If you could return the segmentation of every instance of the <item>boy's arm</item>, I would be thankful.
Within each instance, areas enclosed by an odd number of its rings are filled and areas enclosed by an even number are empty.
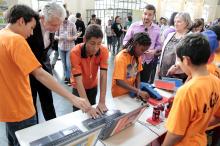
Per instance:
[[[149,96],[149,94],[147,92],[143,91],[142,91],[138,88],[132,86],[128,84],[123,80],[116,79],[116,83],[117,85],[130,91],[131,92],[133,92],[137,94],[137,96],[141,96],[143,99],[147,99]]]
[[[78,92],[80,96],[80,97],[84,98],[89,104],[89,101],[84,87],[82,81],[82,76],[80,75],[78,76],[73,77],[75,78],[76,86]],[[99,116],[98,115],[101,113],[99,111],[94,108],[91,108],[89,112],[88,110],[88,112],[91,116],[95,118]],[[91,104],[90,105],[91,107]]]
[[[106,94],[107,82],[107,78],[108,62],[108,50],[107,48],[103,48],[101,51],[100,64],[100,97],[98,105],[96,108],[102,113],[103,113],[108,110],[105,103]]]
[[[128,84],[123,80],[117,79],[116,78],[116,83],[117,85],[130,91],[131,92],[133,92],[137,94],[139,90],[139,89]]]
[[[107,82],[107,70],[105,70],[101,69],[100,72],[100,97],[99,102],[97,108],[97,109],[102,113],[108,110],[105,103],[106,94]]]
[[[180,141],[181,141],[184,136],[182,135],[178,135],[168,132],[167,133],[165,139],[162,145],[163,146],[173,146]]]
[[[53,91],[66,98],[74,105],[79,108],[86,112],[90,111],[91,107],[90,105],[85,99],[79,98],[74,95],[70,93],[56,81],[54,79],[50,74],[40,67],[38,68],[37,68],[33,71],[31,73],[35,78],[47,87]]]

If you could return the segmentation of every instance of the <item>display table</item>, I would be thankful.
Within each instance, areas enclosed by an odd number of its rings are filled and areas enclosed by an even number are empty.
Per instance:
[[[151,106],[147,108],[143,113],[138,120],[139,122],[151,130],[156,134],[159,136],[163,135],[167,131],[165,127],[165,119],[166,121],[165,117],[164,112],[163,113],[161,117],[162,117],[162,122],[159,124],[155,126],[146,121],[148,118],[152,117],[153,111],[153,106]],[[169,98],[173,97],[175,93],[165,91],[160,89],[156,89],[159,93],[160,94],[164,97]]]
[[[77,111],[72,113],[58,117],[54,119],[44,122],[16,132],[16,135],[21,146],[27,146],[31,145],[29,143],[35,140],[51,134],[63,129],[65,129],[73,125],[75,125],[79,127],[83,132],[88,130],[80,123],[89,117],[86,113],[82,113],[82,111]],[[134,144],[138,146],[143,146],[148,144],[158,137],[158,136],[147,127],[137,122],[134,125],[111,137],[106,140],[97,143],[98,146],[106,145],[109,146],[125,146]],[[112,103],[107,103],[108,108],[111,109],[118,109],[126,113],[131,111],[139,107],[140,107],[142,102],[135,99],[130,98],[127,94],[123,96],[116,98],[114,98]]]
[[[158,136],[149,129],[141,124],[137,122],[134,125],[128,128],[113,136],[109,138],[104,141],[101,141],[107,146],[133,146],[131,145],[140,146],[145,146],[149,144],[158,137]]]

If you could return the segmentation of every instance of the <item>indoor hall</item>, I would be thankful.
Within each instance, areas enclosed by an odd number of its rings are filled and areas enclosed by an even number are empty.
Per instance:
[[[211,47],[216,47],[211,52],[214,50],[215,58],[210,64],[220,68],[220,55],[218,51],[219,46],[220,4],[220,0],[177,0],[110,0],[50,0],[0,0],[0,30],[4,28],[7,24],[7,10],[17,4],[24,4],[41,14],[45,5],[52,2],[65,7],[65,11],[69,16],[68,21],[74,24],[73,29],[73,44],[70,43],[69,51],[76,45],[79,38],[82,41],[89,24],[99,24],[103,33],[103,38],[101,42],[108,50],[108,61],[107,76],[106,99],[105,103],[110,106],[114,106],[114,102],[119,96],[114,95],[112,89],[114,85],[113,80],[118,80],[116,74],[119,72],[113,73],[115,69],[119,70],[121,66],[115,67],[116,59],[125,49],[130,49],[125,47],[126,45],[135,48],[136,45],[127,43],[131,37],[135,38],[136,31],[132,24],[138,24],[138,22],[142,22],[145,16],[146,21],[150,20],[157,30],[153,30],[151,26],[145,26],[140,29],[138,28],[137,32],[145,32],[152,41],[149,47],[147,37],[144,44],[148,50],[156,49],[152,59],[141,62],[142,68],[146,71],[141,73],[135,70],[134,76],[140,73],[140,80],[143,82],[155,85],[155,81],[165,78],[169,68],[165,67],[170,60],[171,67],[177,65],[171,63],[177,63],[175,50],[171,56],[166,56],[166,50],[170,49],[185,37],[186,34],[190,34],[196,32],[200,32],[207,37]],[[58,53],[66,51],[61,48],[62,44],[57,44],[59,49],[55,50],[45,47],[44,55],[50,58],[50,64],[52,68],[53,78],[71,93],[73,88],[71,76],[76,76],[72,75],[67,75],[67,68],[71,71],[71,67],[67,67],[67,63],[63,59],[63,55]],[[158,137],[167,132],[164,122],[155,128],[146,121],[145,115],[154,113],[152,110],[154,106],[150,105],[151,109],[148,114],[147,109],[138,120],[137,123],[151,131],[153,136],[156,134],[156,138],[151,141],[153,146],[162,144]],[[56,117],[59,117],[73,112],[73,108],[69,101],[52,91],[52,103]],[[171,17],[174,12],[186,23],[191,26],[178,31],[175,25],[170,25]],[[6,128],[4,122],[0,122],[0,145],[4,146],[8,145],[8,139],[6,135]],[[134,95],[140,97],[148,95],[148,92],[143,94],[141,87],[135,85],[135,89],[130,88],[125,96],[130,98],[130,93],[134,93]],[[39,92],[37,98],[38,119],[40,124],[47,122],[41,107],[41,101],[39,101]],[[96,104],[99,102],[100,91],[100,74],[104,69],[99,65],[98,75]],[[146,5],[151,5],[155,8],[152,19],[145,15]],[[216,140],[212,138],[215,132],[211,130],[207,133],[208,145],[212,146],[211,143]],[[59,32],[64,28],[59,27],[53,34],[55,40],[60,39],[63,32]],[[172,76],[172,78],[177,78],[184,82],[188,78],[180,76]],[[173,32],[173,36],[169,35],[165,30],[172,27]],[[78,19],[84,23],[84,28],[76,24]],[[128,65],[127,68],[137,66],[140,62],[133,63],[133,59],[130,67]],[[107,140],[106,145],[113,145],[115,144]],[[89,66],[87,66],[91,76],[91,61]],[[217,134],[217,145],[219,145],[220,141]],[[172,95],[176,95],[176,90],[173,89]],[[158,69],[164,69],[164,72],[158,72]],[[214,71],[214,75],[218,76],[218,71]],[[64,21],[61,22],[60,26],[64,26]],[[211,109],[209,108],[204,107],[204,111]],[[43,40],[44,46],[48,43]],[[219,101],[216,95],[215,102]],[[123,106],[128,101],[123,101]],[[147,76],[146,80],[141,76]],[[157,92],[163,96],[163,92]],[[175,37],[179,32],[180,36]],[[167,91],[167,86],[163,88]],[[131,141],[135,139],[133,135]],[[153,67],[148,65],[152,63]],[[77,14],[81,15],[77,18]],[[94,21],[92,16],[95,16]],[[137,43],[140,43],[137,38]],[[38,52],[35,50],[34,54]],[[121,143],[125,145],[128,143]],[[191,22],[189,23],[189,18]],[[78,94],[78,89],[76,89]]]

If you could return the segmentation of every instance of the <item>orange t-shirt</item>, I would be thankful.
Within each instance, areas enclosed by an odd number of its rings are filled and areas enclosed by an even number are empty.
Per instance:
[[[74,79],[74,77],[80,76],[81,74],[82,78],[82,81],[85,89],[90,89],[95,87],[96,85],[97,87],[97,73],[100,66],[101,71],[102,70],[107,70],[108,66],[108,49],[105,47],[101,45],[99,50],[96,54],[91,57],[87,56],[86,53],[86,49],[84,43],[76,45],[73,49],[72,49],[70,54],[71,66],[72,77],[71,79],[73,87],[76,88],[76,83]]]
[[[0,90],[0,122],[17,122],[25,120],[33,116],[35,113],[31,91],[29,79],[29,74],[34,70],[40,66],[40,64],[35,57],[26,41],[22,36],[18,35],[7,29],[2,29],[0,32]]]
[[[207,128],[208,124],[213,115],[220,117],[220,98],[219,100],[220,92],[219,94],[220,88],[220,83],[218,78],[210,74],[210,75],[198,77],[192,79],[181,87],[178,90],[174,99],[173,105],[172,107],[166,123],[167,130],[171,133],[179,135],[184,135],[184,138],[178,143],[174,146],[207,146],[207,140],[205,132]]]
[[[220,79],[220,70],[215,64],[211,63],[212,64],[207,64],[207,69],[209,72],[210,73],[214,75]],[[210,130],[216,127],[220,126],[220,123],[214,126],[208,127],[207,130]]]
[[[215,52],[215,56],[214,61],[216,62],[220,62],[220,52],[216,53]]]
[[[214,75],[218,78],[220,79],[220,70],[215,64],[211,63],[212,64],[207,64],[207,69],[209,72],[210,73]]]
[[[142,69],[141,58],[139,57],[137,62],[135,58],[135,57],[130,55],[125,48],[124,50],[120,51],[115,58],[114,63],[114,69],[112,81],[112,96],[114,97],[123,95],[129,92],[128,90],[121,87],[116,84],[116,81],[117,79],[125,81],[128,84],[132,86],[134,86],[136,78],[137,73],[138,73],[143,70]]]

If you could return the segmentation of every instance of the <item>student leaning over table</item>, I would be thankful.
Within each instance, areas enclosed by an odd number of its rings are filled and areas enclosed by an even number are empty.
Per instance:
[[[143,55],[146,50],[148,50],[151,44],[151,40],[147,33],[145,32],[141,32],[143,33],[137,33],[131,38],[129,40],[123,47],[123,50],[120,51],[115,58],[114,65],[114,69],[112,83],[112,96],[114,97],[123,95],[132,92],[143,98],[146,98],[150,96],[147,92],[143,91],[140,90],[140,72],[142,69],[141,59],[140,56]]]
[[[176,52],[177,56],[177,61],[182,70],[188,75],[192,75],[192,79],[179,88],[174,99],[173,105],[172,107],[166,123],[167,133],[164,141],[162,146],[207,146],[207,141],[206,134],[205,132],[208,126],[214,125],[220,121],[220,101],[219,99],[220,83],[218,78],[208,72],[206,68],[206,63],[207,63],[211,53],[209,44],[206,38],[201,34],[189,34],[178,43]]]
[[[72,49],[70,55],[70,57],[72,69],[71,68],[72,76],[73,94],[77,96],[79,96],[89,101],[90,104],[92,105],[96,104],[96,100],[98,81],[97,83],[98,79],[97,73],[100,68],[100,95],[99,102],[96,108],[92,108],[88,113],[94,117],[98,117],[101,114],[108,110],[106,106],[105,100],[106,96],[107,78],[108,60],[108,50],[103,44],[102,46],[103,33],[100,26],[96,24],[91,24],[87,27],[84,38],[84,43],[79,44],[73,48]],[[75,111],[79,109],[74,106],[73,107],[73,111]]]
[[[50,89],[54,91],[68,99],[71,103],[85,111],[92,109],[87,102],[83,99],[77,98],[56,82],[51,75],[44,70],[39,62],[38,62],[25,39],[32,35],[33,35],[33,30],[36,25],[36,20],[39,20],[38,16],[32,9],[27,6],[23,5],[15,5],[9,10],[8,10],[6,18],[8,25],[0,31],[0,86],[0,122],[6,122],[6,134],[8,138],[9,145],[14,146],[20,146],[15,135],[15,131],[26,128],[33,125],[37,123],[36,116],[36,112],[33,103],[30,86],[29,75],[31,74],[39,81]]]

